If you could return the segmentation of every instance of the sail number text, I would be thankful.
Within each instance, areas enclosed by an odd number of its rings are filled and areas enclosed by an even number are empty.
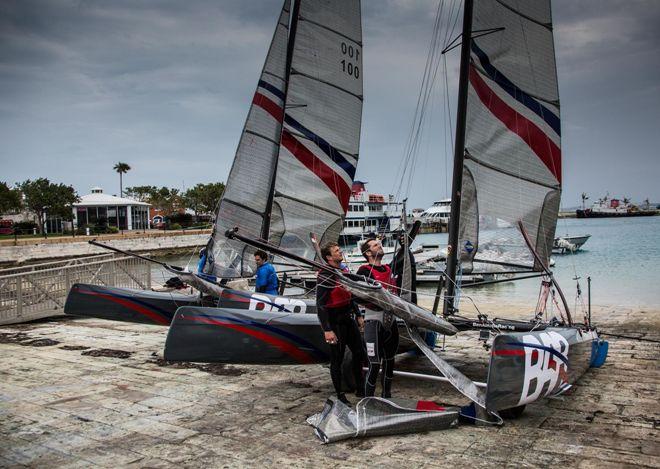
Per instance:
[[[357,79],[358,79],[360,75],[360,71],[357,63],[359,62],[360,50],[352,45],[341,42],[341,53],[343,57],[340,63],[342,68],[342,72],[347,74]],[[352,61],[356,61],[355,65]]]

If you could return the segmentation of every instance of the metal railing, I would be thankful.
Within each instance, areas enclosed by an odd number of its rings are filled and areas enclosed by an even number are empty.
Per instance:
[[[115,257],[111,254],[101,255],[16,268],[0,269],[0,324],[18,323],[62,314],[67,295],[73,283],[84,283],[120,287],[143,289],[151,288],[151,267],[149,262],[142,259],[126,256]]]

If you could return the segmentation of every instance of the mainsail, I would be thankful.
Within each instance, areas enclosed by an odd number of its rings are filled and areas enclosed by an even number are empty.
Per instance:
[[[518,221],[522,224],[541,260],[547,265],[552,247],[561,193],[561,163],[559,101],[550,6],[550,0],[480,0],[474,3],[467,108],[465,156],[462,181],[458,247],[463,269],[468,271],[473,269],[473,263],[482,260],[517,264],[538,271],[543,270],[531,255],[518,228]]]
[[[309,232],[320,233],[321,241],[338,239],[357,165],[362,105],[362,55],[360,0],[300,1],[291,9],[290,0],[286,0],[283,7],[238,148],[218,212],[212,242],[212,255],[205,271],[223,277],[253,275],[254,267],[250,248],[239,241],[225,238],[225,231],[237,226],[245,233],[255,237],[266,237],[273,244],[280,245],[311,259],[315,252],[309,240]]]
[[[342,228],[342,221],[347,208],[358,159],[362,106],[362,41],[360,0],[336,0],[332,1],[303,1],[300,5],[295,45],[293,53],[275,187],[269,241],[284,246],[290,251],[309,259],[314,259],[315,251],[308,233],[318,233],[321,243],[330,240],[336,241]]]

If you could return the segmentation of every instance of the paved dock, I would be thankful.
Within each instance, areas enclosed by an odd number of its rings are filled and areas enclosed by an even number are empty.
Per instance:
[[[329,445],[321,445],[304,419],[320,410],[331,389],[328,369],[318,365],[276,367],[169,364],[161,360],[166,328],[84,319],[65,319],[0,327],[0,467],[241,467],[245,466],[316,467],[550,467],[660,467],[660,406],[658,397],[660,344],[610,337],[610,355],[604,368],[589,370],[567,396],[530,405],[520,419],[507,421],[503,427],[461,426],[452,430],[347,441]],[[602,313],[601,330],[659,341],[660,319],[658,312],[624,311]],[[473,379],[484,380],[488,356],[472,337],[447,338],[445,356]],[[466,403],[449,385],[395,377],[394,390],[400,396],[428,399],[449,404]],[[398,356],[398,369],[432,372],[423,359]]]

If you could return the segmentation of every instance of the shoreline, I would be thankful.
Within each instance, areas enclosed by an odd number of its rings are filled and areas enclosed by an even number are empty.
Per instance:
[[[100,241],[119,249],[141,253],[153,252],[159,255],[168,255],[180,253],[188,253],[194,247],[206,245],[211,230],[192,230],[188,232],[164,232],[157,229],[150,232],[129,233],[93,236],[57,237],[45,239],[39,238],[21,239],[18,244],[14,245],[14,240],[0,240],[0,266],[5,267],[18,266],[36,262],[45,262],[86,256],[90,255],[108,253],[105,249],[88,244],[90,240]]]

